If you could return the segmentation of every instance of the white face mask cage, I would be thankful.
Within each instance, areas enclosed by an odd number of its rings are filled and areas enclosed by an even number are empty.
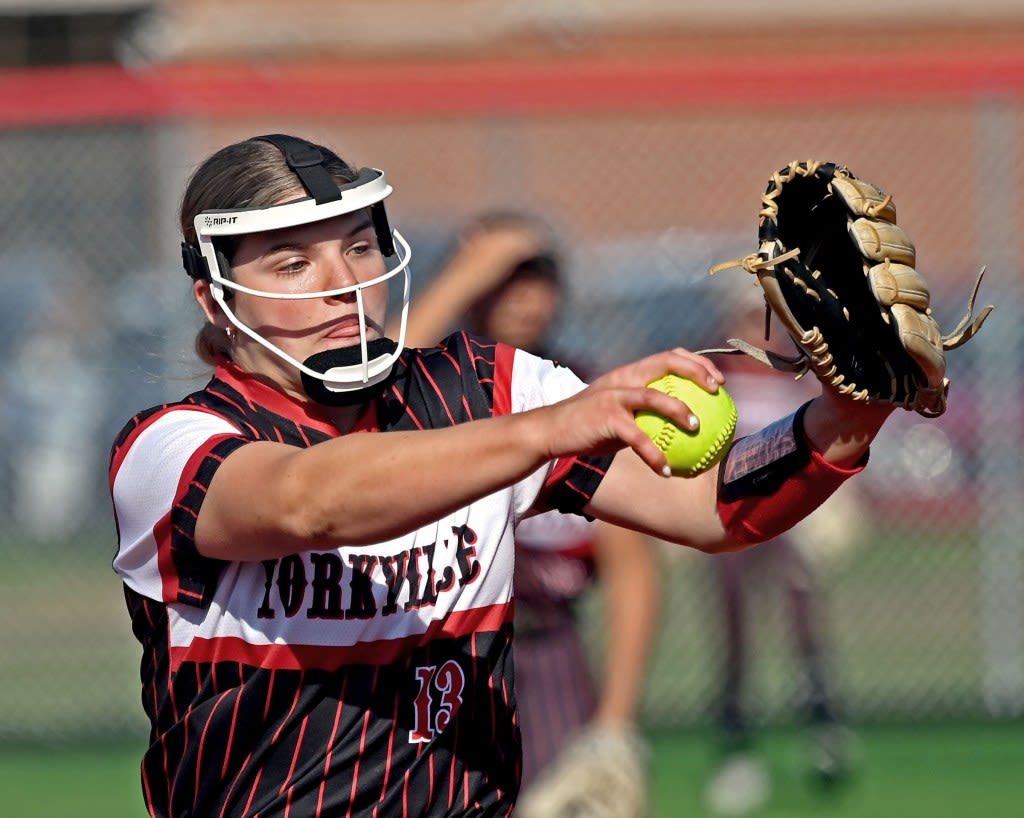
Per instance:
[[[194,224],[201,254],[209,271],[211,295],[237,329],[283,360],[295,367],[303,374],[323,382],[326,389],[332,392],[351,392],[372,386],[386,379],[404,347],[411,287],[410,271],[411,247],[396,229],[387,238],[395,243],[397,264],[383,274],[365,282],[335,289],[304,293],[276,293],[247,287],[229,279],[222,268],[214,242],[217,237],[242,235],[296,226],[327,219],[375,206],[393,191],[380,170],[363,168],[354,182],[340,187],[341,199],[320,203],[311,197],[263,208],[203,211],[195,217]],[[272,299],[291,300],[334,297],[354,293],[358,310],[360,363],[332,367],[318,372],[287,353],[240,320],[229,305],[230,294],[226,290]],[[370,359],[363,291],[371,287],[385,284],[400,273],[404,275],[401,321],[397,346]]]

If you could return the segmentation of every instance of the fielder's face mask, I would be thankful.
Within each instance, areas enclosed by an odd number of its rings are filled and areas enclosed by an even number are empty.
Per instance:
[[[212,295],[233,326],[300,371],[304,387],[311,398],[327,405],[343,405],[362,402],[361,392],[386,380],[404,345],[409,301],[411,248],[399,232],[390,228],[382,201],[393,191],[380,170],[363,167],[352,182],[339,185],[325,166],[326,158],[315,145],[283,134],[257,137],[278,147],[310,196],[270,207],[202,211],[193,219],[199,247],[182,242],[183,262],[187,273],[194,279],[209,280]],[[230,265],[215,243],[219,237],[236,236],[311,223],[358,211],[369,208],[381,253],[392,261],[385,273],[365,282],[330,290],[305,293],[276,293],[247,287],[229,279]],[[234,291],[275,299],[308,299],[334,297],[355,292],[360,331],[359,345],[322,351],[300,362],[250,328],[237,317],[228,303]],[[397,342],[383,338],[368,341],[363,291],[372,286],[385,285],[401,272],[404,276],[401,323]]]

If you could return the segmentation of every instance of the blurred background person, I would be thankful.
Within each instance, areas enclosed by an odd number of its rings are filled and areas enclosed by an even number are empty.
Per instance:
[[[516,816],[592,815],[587,805],[603,800],[601,785],[628,791],[633,816],[647,815],[647,748],[636,720],[658,622],[660,588],[653,541],[635,532],[578,516],[549,512],[522,521],[516,530],[515,593],[515,648],[516,690],[523,743],[523,790]],[[564,300],[563,268],[548,224],[528,212],[494,210],[480,215],[458,236],[458,244],[424,292],[413,299],[408,318],[406,346],[430,346],[458,327],[556,360],[558,352],[547,348],[548,333]],[[578,616],[579,600],[595,585],[601,590],[601,663],[594,669]],[[583,780],[567,770],[578,763],[607,772],[595,780]],[[574,361],[570,362],[583,377],[595,375]]]
[[[770,774],[756,747],[756,706],[752,704],[752,640],[757,603],[782,604],[781,617],[803,687],[797,694],[807,729],[807,763],[813,780],[828,787],[842,782],[849,773],[851,736],[838,714],[825,600],[817,573],[816,548],[830,553],[838,544],[834,529],[841,526],[846,545],[855,537],[855,496],[847,492],[833,497],[805,522],[753,552],[728,552],[710,557],[719,615],[721,659],[714,713],[717,738],[717,761],[704,793],[707,808],[716,815],[744,815],[766,804],[773,790]],[[726,386],[738,409],[737,438],[761,428],[762,420],[794,409],[814,395],[814,383],[809,378],[805,391],[794,384],[792,376],[775,370],[746,354],[713,356],[727,376]],[[767,338],[766,311],[760,287],[746,280],[739,295],[729,302],[737,307],[736,315],[725,320],[727,336],[785,355],[792,355],[788,336],[780,326],[772,326],[771,338]]]

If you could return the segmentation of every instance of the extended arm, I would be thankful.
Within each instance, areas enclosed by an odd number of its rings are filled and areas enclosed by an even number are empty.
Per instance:
[[[597,710],[594,716],[595,723],[608,726],[624,726],[634,723],[642,692],[651,651],[657,630],[661,591],[653,541],[633,531],[599,522],[595,546],[598,577],[604,600],[604,669]]]
[[[808,404],[800,422],[780,427],[782,431],[791,431],[799,451],[778,446],[778,439],[759,433],[740,441],[715,468],[697,477],[658,480],[628,450],[618,454],[587,510],[602,519],[649,533],[654,536],[710,552],[736,549],[781,533],[814,510],[859,466],[876,434],[893,410],[891,406],[855,402],[826,389]],[[719,474],[742,471],[737,461],[740,451],[757,469],[722,488]]]
[[[667,370],[700,381],[722,377],[710,360],[683,350],[672,350],[619,368],[569,399],[534,410],[434,430],[345,435],[305,449],[269,442],[249,443],[228,456],[214,476],[196,525],[196,547],[206,556],[232,560],[258,560],[341,543],[377,542],[412,530],[521,479],[555,458],[580,454],[607,455],[631,446],[640,469],[648,469],[655,484],[671,482],[658,476],[665,465],[664,455],[636,426],[633,412],[646,407],[686,425],[690,411],[680,401],[644,386]]]

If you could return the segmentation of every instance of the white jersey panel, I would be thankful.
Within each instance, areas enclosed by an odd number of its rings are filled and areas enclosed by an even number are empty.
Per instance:
[[[512,373],[512,412],[516,413],[547,405],[569,398],[586,388],[586,384],[571,370],[562,366],[556,366],[552,362],[521,350],[516,350]],[[548,463],[516,485],[514,517],[519,521],[530,510],[552,469],[554,463]]]
[[[152,599],[160,600],[162,596],[154,528],[170,511],[187,461],[210,437],[237,433],[237,429],[224,419],[204,411],[177,409],[158,418],[142,432],[127,453],[115,479],[113,491],[120,540],[119,549],[112,566],[130,588]]]

